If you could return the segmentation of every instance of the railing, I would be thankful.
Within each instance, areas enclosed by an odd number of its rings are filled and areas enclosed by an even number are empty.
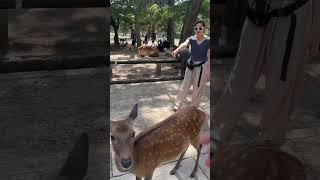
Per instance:
[[[25,8],[81,8],[100,7],[108,7],[110,6],[109,1],[105,0],[23,0],[22,3],[22,7]]]
[[[154,59],[150,59],[142,60],[144,59],[124,60],[112,60],[110,61],[110,65],[125,64],[157,64],[157,66],[155,72],[156,76],[155,78],[143,79],[125,80],[121,80],[111,81],[110,84],[125,84],[132,83],[151,82],[164,81],[181,80],[185,77],[181,76],[161,77],[161,64],[164,63],[182,63],[178,60],[170,60],[162,58],[156,58]],[[211,59],[211,69],[213,72],[217,68],[226,67],[231,69],[233,67],[234,63],[234,58],[228,58],[224,59]],[[109,67],[111,71],[111,77],[112,75],[112,69],[109,65]]]
[[[21,6],[22,4],[21,8],[82,8],[101,7],[110,7],[110,2],[105,0],[20,0]],[[20,4],[15,2],[19,0],[0,0],[0,9],[11,9],[20,8],[18,4]]]
[[[6,54],[8,51],[8,13],[6,9],[33,8],[85,8],[106,7],[110,7],[110,1],[106,0],[0,0],[0,55],[2,54]]]
[[[145,60],[141,59],[133,60],[112,60],[111,59],[110,64],[118,65],[116,64],[157,64],[155,72],[155,78],[151,78],[145,79],[144,78],[140,79],[126,80],[121,80],[111,81],[110,84],[123,84],[134,83],[151,82],[164,81],[181,80],[184,78],[181,76],[161,77],[161,64],[166,63],[171,64],[176,63],[180,63],[180,61],[178,60],[171,60],[160,58],[156,58],[154,59],[149,59]]]

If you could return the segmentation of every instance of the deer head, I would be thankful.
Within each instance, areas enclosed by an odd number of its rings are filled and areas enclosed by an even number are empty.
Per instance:
[[[132,166],[134,162],[133,156],[134,140],[135,133],[133,129],[133,125],[134,119],[136,119],[138,111],[138,104],[135,104],[131,111],[131,112],[127,118],[123,120],[117,121],[111,121],[110,135],[113,149],[114,149],[115,155],[115,161],[119,171],[128,171]]]

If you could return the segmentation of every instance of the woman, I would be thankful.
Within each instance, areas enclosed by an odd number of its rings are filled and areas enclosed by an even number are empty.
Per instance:
[[[191,57],[188,62],[187,69],[185,73],[184,80],[182,86],[174,103],[173,111],[177,111],[180,108],[187,95],[191,85],[193,85],[192,100],[191,106],[199,107],[199,106],[204,87],[205,83],[210,77],[210,38],[204,34],[205,32],[205,22],[201,20],[197,20],[194,27],[195,35],[191,36],[174,51],[173,51],[171,56],[176,57],[177,53],[184,48],[191,46]]]

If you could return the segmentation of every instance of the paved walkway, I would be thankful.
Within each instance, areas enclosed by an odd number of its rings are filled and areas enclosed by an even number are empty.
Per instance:
[[[132,107],[135,103],[139,103],[139,110],[137,119],[135,121],[134,127],[138,133],[165,119],[167,117],[172,114],[171,105],[179,90],[182,81],[169,81],[167,82],[143,83],[120,85],[110,85],[110,116],[111,120],[120,120],[125,118],[130,112]],[[196,151],[193,147],[189,147],[181,166],[176,175],[170,175],[169,173],[177,161],[173,161],[163,165],[156,169],[153,180],[162,180],[164,179],[169,180],[184,179],[182,180],[188,179],[194,167],[196,155]],[[199,170],[196,179],[206,180],[210,178],[210,169],[205,166],[204,161],[207,154],[207,147],[204,145],[199,163]],[[136,179],[134,175],[126,173],[120,173],[117,169],[114,163],[114,155],[111,147],[112,156],[110,174],[112,180]],[[206,113],[209,121],[210,113],[210,94],[209,83],[205,89],[200,108],[202,110]],[[209,122],[204,126],[204,131],[209,131]],[[190,96],[188,100],[190,103]]]

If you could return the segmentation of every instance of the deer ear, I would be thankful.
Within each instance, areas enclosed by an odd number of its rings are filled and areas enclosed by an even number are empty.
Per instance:
[[[133,120],[136,119],[138,112],[138,104],[135,104],[131,111],[131,113],[129,115],[129,119]]]

